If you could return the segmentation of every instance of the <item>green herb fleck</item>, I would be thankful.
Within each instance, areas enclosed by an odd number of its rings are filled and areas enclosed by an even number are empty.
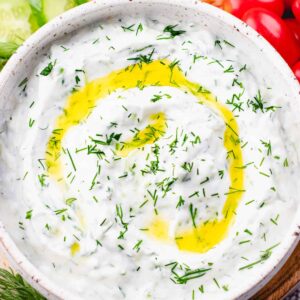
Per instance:
[[[54,67],[56,62],[52,63],[54,62],[50,62],[41,72],[40,75],[47,76],[51,73]]]

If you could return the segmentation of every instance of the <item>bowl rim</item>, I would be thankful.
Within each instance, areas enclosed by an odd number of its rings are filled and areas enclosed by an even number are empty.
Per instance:
[[[102,8],[112,8],[122,5],[129,5],[133,4],[146,5],[167,5],[195,9],[214,18],[218,18],[227,25],[231,26],[245,36],[268,56],[269,62],[276,66],[288,82],[291,89],[291,93],[300,99],[300,87],[298,82],[291,70],[284,60],[268,42],[260,35],[246,24],[233,16],[211,5],[195,0],[108,0],[100,1],[95,0],[72,9],[55,18],[30,36],[9,60],[3,69],[0,75],[0,96],[7,82],[14,80],[12,74],[16,74],[16,70],[18,66],[27,55],[37,49],[43,38],[51,36],[46,45],[62,37],[52,33],[67,31],[68,34],[96,21],[94,20],[88,22],[81,20]],[[18,248],[6,230],[4,225],[0,221],[0,246],[12,267],[18,272],[36,289],[49,299],[76,299],[70,293],[55,284],[33,265]],[[261,278],[256,279],[248,289],[241,294],[236,296],[235,299],[247,299],[253,295],[271,279],[280,269],[294,250],[300,240],[300,223],[295,222],[291,227],[294,233],[285,239],[285,245],[277,255],[278,259],[277,264],[269,268]],[[74,24],[80,22],[82,23],[76,28],[64,30],[64,26]],[[300,205],[297,211],[296,220],[300,220]]]

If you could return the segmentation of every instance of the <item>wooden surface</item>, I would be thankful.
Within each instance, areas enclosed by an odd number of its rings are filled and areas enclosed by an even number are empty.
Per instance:
[[[284,298],[297,284],[300,284],[300,242],[291,256],[286,263],[275,277],[259,292],[250,300],[280,300]],[[0,267],[8,268],[9,267],[4,256],[0,252]]]
[[[298,284],[300,284],[300,242],[293,253],[286,263],[275,277],[257,294],[251,300],[278,300],[282,299]]]

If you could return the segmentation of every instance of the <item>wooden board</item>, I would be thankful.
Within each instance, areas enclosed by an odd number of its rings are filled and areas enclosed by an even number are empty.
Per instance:
[[[295,288],[297,284],[300,284],[300,242],[291,256],[286,263],[275,277],[260,291],[250,300],[279,300],[288,294],[291,290]],[[4,256],[0,252],[0,267],[9,268],[9,267]]]

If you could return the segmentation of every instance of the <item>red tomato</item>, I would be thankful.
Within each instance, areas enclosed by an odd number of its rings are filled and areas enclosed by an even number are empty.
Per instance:
[[[300,61],[296,63],[293,68],[293,71],[295,75],[299,82],[300,84]]]
[[[243,16],[245,12],[252,8],[264,8],[269,10],[275,13],[279,16],[281,17],[283,15],[284,9],[284,1],[282,0],[224,0],[224,9],[239,18]]]
[[[294,0],[292,3],[292,10],[294,15],[299,22],[300,22],[300,0]]]
[[[258,32],[273,45],[273,47],[277,50],[290,66],[292,66],[297,62],[300,57],[300,47],[292,33],[282,19],[274,13],[262,8],[254,8],[245,13],[242,20],[252,27]]]
[[[296,21],[298,20],[292,19],[285,19],[284,21],[294,35],[296,39],[297,40],[299,45],[300,45],[300,22]]]
[[[291,9],[292,4],[293,0],[284,0],[286,8],[289,10]]]
[[[202,0],[203,2],[208,3],[217,7],[222,8],[223,8],[223,4],[224,0]]]

